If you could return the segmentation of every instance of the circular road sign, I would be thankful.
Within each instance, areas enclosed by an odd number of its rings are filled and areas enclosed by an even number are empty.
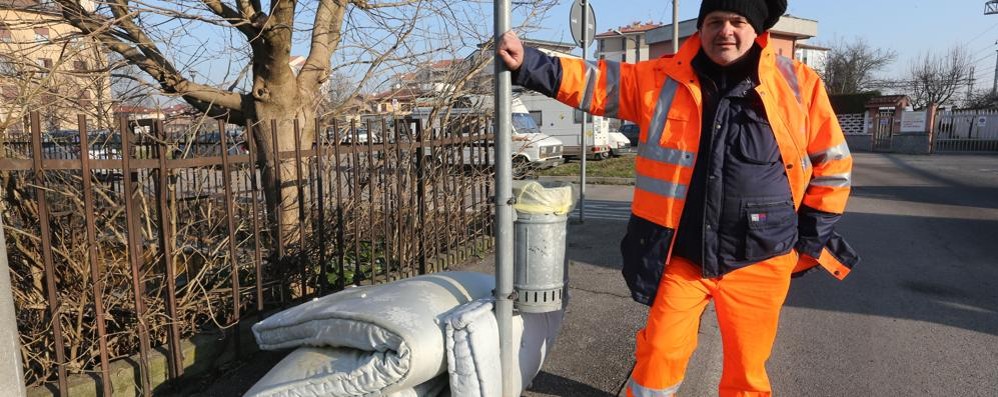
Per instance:
[[[572,36],[576,44],[582,47],[582,12],[583,6],[581,0],[575,0],[572,5],[570,13],[570,28]],[[586,46],[592,45],[596,31],[596,20],[594,10],[591,4],[587,0],[586,7],[588,10],[587,14]]]

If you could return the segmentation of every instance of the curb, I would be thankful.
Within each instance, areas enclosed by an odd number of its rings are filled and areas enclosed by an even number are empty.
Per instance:
[[[586,184],[605,185],[622,185],[627,186],[635,184],[635,178],[603,177],[586,177]],[[579,176],[540,176],[535,179],[541,182],[566,182],[576,184],[579,182]]]

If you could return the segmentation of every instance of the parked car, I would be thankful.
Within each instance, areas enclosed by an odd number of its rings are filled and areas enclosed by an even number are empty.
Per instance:
[[[627,154],[632,154],[636,152],[636,147],[632,145],[628,137],[622,133],[615,131],[609,131],[610,151],[611,156],[618,157]]]
[[[370,139],[374,144],[379,144],[384,141],[378,133],[371,133],[365,128],[357,128],[355,133],[349,128],[342,128],[338,135],[339,143],[344,144],[367,144]],[[330,132],[329,140],[333,140],[334,138]],[[353,139],[356,135],[356,141]]]
[[[88,143],[89,147],[88,151],[89,159],[94,160],[121,160],[121,137],[119,133],[104,130],[93,133],[88,135]],[[94,168],[92,173],[99,179],[106,180],[119,179],[122,175],[120,169],[110,169]]]
[[[632,146],[637,147],[639,142],[640,136],[640,129],[638,125],[634,124],[625,124],[620,127],[619,132],[625,136],[630,142]]]
[[[218,132],[206,132],[195,135],[192,140],[190,135],[183,136],[178,142],[177,148],[173,150],[173,159],[197,156],[220,156],[221,134]],[[241,134],[234,134],[227,131],[227,136],[226,143],[228,147],[226,152],[230,155],[244,155],[248,154],[248,147]]]
[[[115,159],[121,159],[121,136],[117,132],[99,131],[101,132],[91,133],[88,137],[90,159],[102,160]]]
[[[43,132],[41,136],[41,146],[43,158],[50,159],[67,159],[76,158],[79,154],[79,132],[76,130],[57,130],[53,131]],[[27,147],[31,150],[30,142]]]

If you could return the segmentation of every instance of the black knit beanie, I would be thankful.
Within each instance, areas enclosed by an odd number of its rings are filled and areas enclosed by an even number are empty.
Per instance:
[[[712,12],[717,11],[727,11],[736,13],[745,17],[749,22],[757,33],[761,33],[773,27],[785,12],[787,8],[787,0],[703,0],[701,6],[697,24],[698,30],[702,27],[705,17]]]

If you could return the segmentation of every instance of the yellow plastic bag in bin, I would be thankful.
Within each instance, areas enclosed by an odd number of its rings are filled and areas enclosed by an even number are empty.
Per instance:
[[[547,214],[566,215],[571,211],[575,201],[572,185],[559,182],[548,182],[542,183],[535,181],[514,181],[512,192],[517,201],[513,207],[518,212],[532,214]]]

